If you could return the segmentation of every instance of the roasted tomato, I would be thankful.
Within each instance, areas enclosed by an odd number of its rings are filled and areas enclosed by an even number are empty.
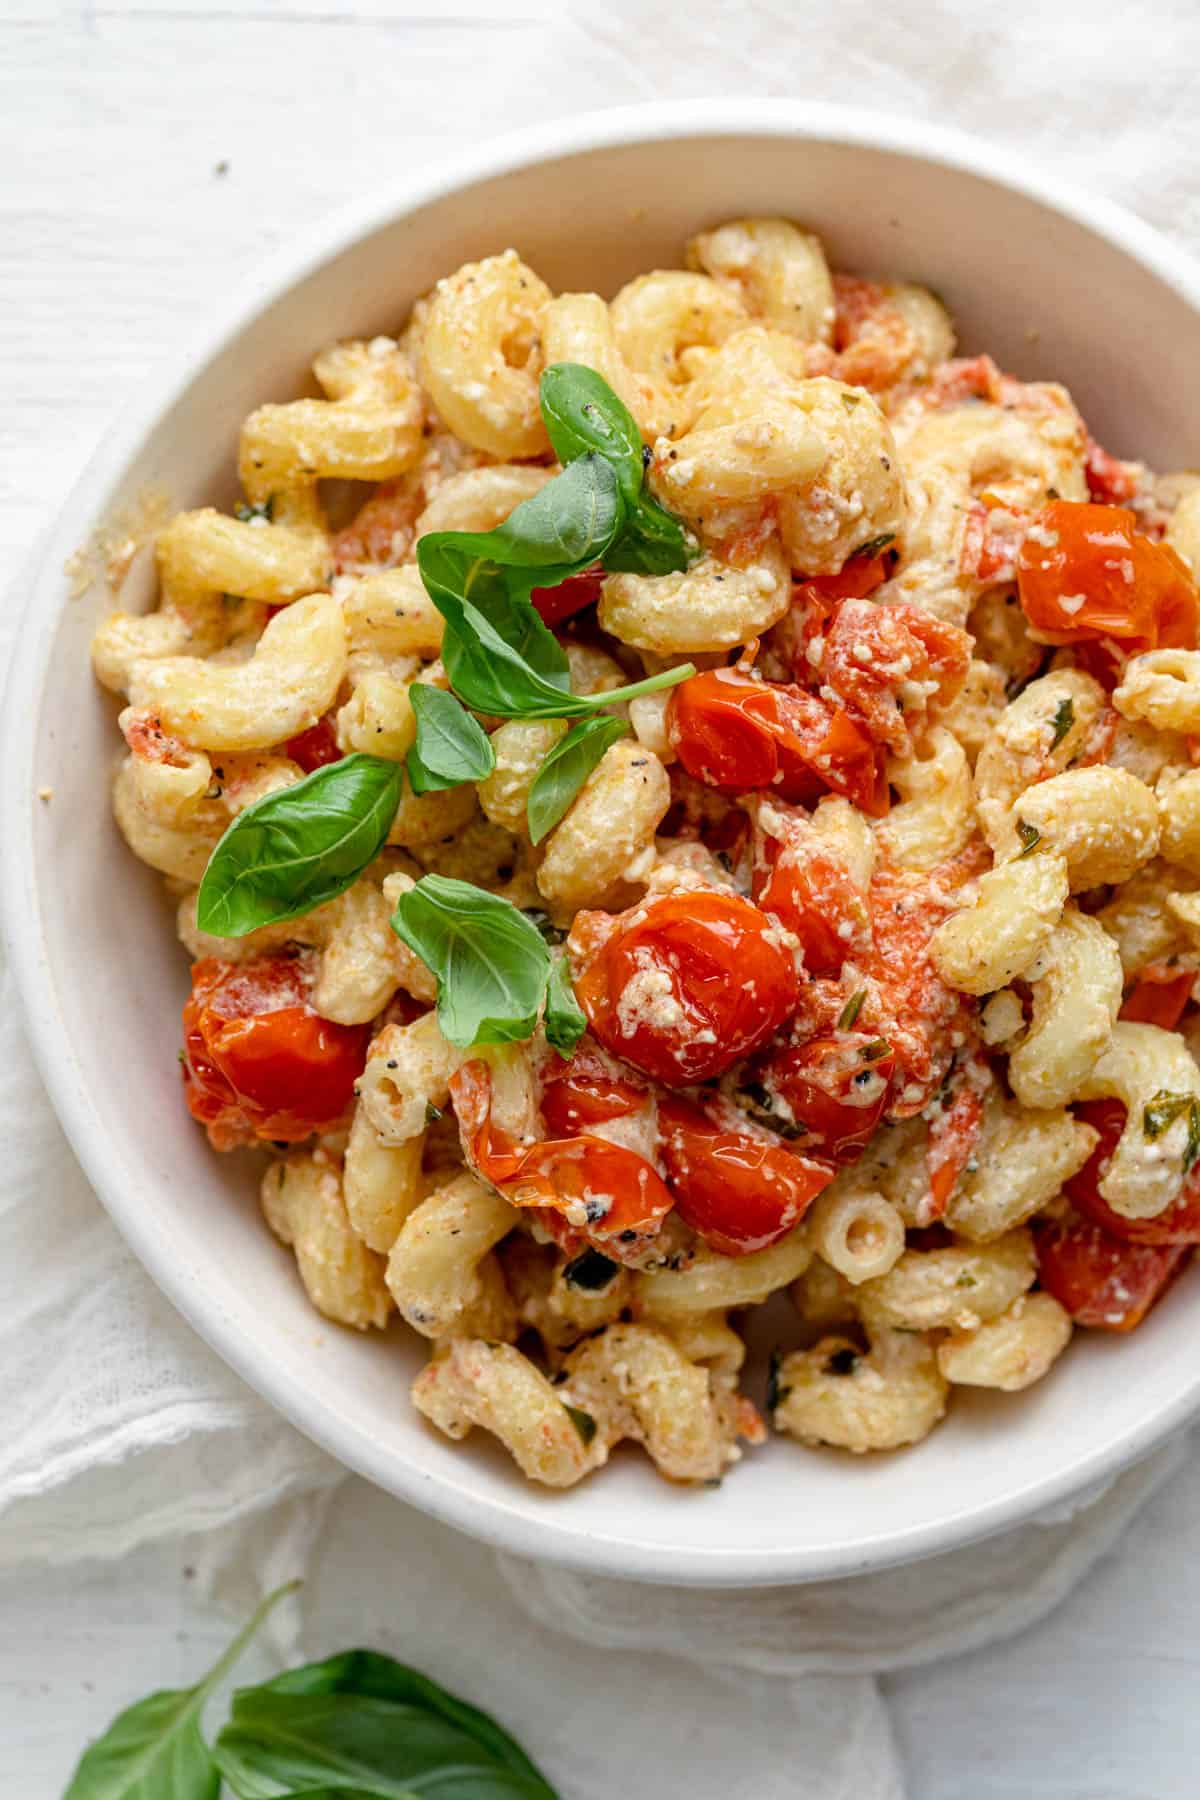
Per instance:
[[[979,1137],[983,1113],[982,1097],[976,1086],[964,1083],[930,1121],[926,1158],[929,1180],[929,1199],[925,1217],[918,1217],[918,1225],[930,1224],[944,1215],[951,1195],[971,1156]]]
[[[1041,1286],[1062,1304],[1078,1324],[1119,1332],[1129,1332],[1139,1325],[1190,1255],[1187,1245],[1155,1245],[1134,1243],[1118,1238],[1091,1219],[1073,1211],[1060,1218],[1035,1222],[1034,1235]]]
[[[827,612],[836,602],[847,599],[861,599],[883,584],[888,574],[888,558],[882,547],[876,554],[859,553],[849,558],[837,575],[810,577],[797,584],[794,598],[797,604],[814,605]]]
[[[1085,456],[1085,475],[1090,497],[1093,502],[1111,505],[1124,505],[1136,495],[1139,484],[1138,465],[1124,462],[1112,456],[1089,436]]]
[[[553,1215],[583,1242],[591,1243],[616,1260],[634,1260],[657,1233],[675,1201],[653,1165],[630,1149],[586,1132],[526,1145],[516,1144],[491,1122],[491,1073],[484,1061],[471,1060],[453,1076],[450,1089],[468,1160],[512,1205]],[[552,1225],[552,1233],[561,1243],[567,1235]]]
[[[970,1027],[972,1004],[941,981],[928,952],[931,935],[954,907],[953,889],[969,876],[970,859],[964,856],[959,867],[944,865],[926,874],[882,865],[875,871],[868,897],[872,920],[873,945],[863,969],[871,978],[858,1024],[887,1040],[896,1056],[896,1071],[888,1117],[901,1119],[924,1109],[949,1068],[957,1043]]]
[[[582,571],[569,577],[554,587],[533,589],[530,596],[532,603],[545,624],[554,628],[599,599],[605,576],[602,569]]]
[[[751,1070],[753,1081],[764,1090],[766,1123],[776,1114],[804,1133],[804,1148],[825,1159],[841,1163],[855,1160],[879,1124],[887,1104],[895,1062],[894,1052],[884,1040],[851,1029],[774,1050]]]
[[[285,747],[285,755],[297,764],[307,773],[341,759],[343,754],[337,742],[332,714],[326,714],[312,727],[288,741]]]
[[[942,705],[952,700],[962,687],[970,659],[972,640],[969,634],[906,602],[885,606],[859,598],[839,603],[828,624],[819,669],[820,679],[864,725],[873,738],[901,755],[910,749],[910,719],[923,720],[928,711],[932,688]]]
[[[1197,978],[1195,970],[1178,971],[1163,965],[1156,965],[1142,971],[1121,1006],[1120,1017],[1124,1020],[1153,1024],[1169,1031],[1176,1028],[1190,1000]]]
[[[1186,565],[1169,546],[1153,542],[1135,530],[1135,514],[1119,507],[1057,501],[1046,507],[1024,540],[1018,571],[1019,599],[1030,625],[1047,642],[1067,645],[1109,636],[1129,655],[1159,647],[1195,647],[1200,623],[1200,591]]]
[[[556,1056],[542,1070],[543,1091],[541,1109],[546,1126],[554,1136],[568,1136],[590,1127],[634,1114],[647,1105],[651,1095],[643,1085],[612,1070],[606,1059],[584,1044],[566,1062]]]
[[[1076,1115],[1099,1131],[1099,1140],[1088,1162],[1065,1185],[1066,1191],[1078,1209],[1112,1236],[1131,1243],[1159,1246],[1200,1243],[1200,1169],[1185,1180],[1178,1198],[1164,1212],[1150,1218],[1130,1219],[1111,1208],[1099,1192],[1099,1180],[1125,1126],[1126,1108],[1119,1100],[1099,1100],[1076,1106]]]
[[[183,1010],[185,1099],[193,1116],[205,1125],[214,1148],[223,1150],[259,1140],[294,1143],[336,1124],[346,1112],[365,1059],[369,1027],[339,1025],[318,1016],[310,1005],[311,975],[307,958],[277,954],[239,965],[205,957],[192,967],[192,994]]]
[[[798,984],[793,955],[778,939],[781,933],[758,908],[735,894],[704,890],[657,898],[615,917],[601,913],[579,913],[567,943],[577,970],[576,996],[597,1039],[607,1050],[661,1081],[676,1085],[712,1079],[768,1039],[793,1010]]]
[[[859,958],[870,945],[870,920],[865,895],[853,882],[849,869],[802,812],[773,805],[769,831],[758,829],[752,881],[754,899],[761,909],[776,918],[801,941],[806,971],[813,976],[837,975],[848,957]]]
[[[833,1170],[768,1139],[714,1124],[699,1109],[675,1099],[665,1099],[658,1105],[663,1158],[680,1217],[722,1255],[738,1256],[762,1249],[782,1238],[798,1223],[815,1197],[832,1180]]]
[[[827,790],[843,794],[872,817],[887,812],[888,794],[882,751],[847,712],[795,685],[764,682],[730,667],[696,675],[674,689],[668,710],[668,728],[685,770],[697,780],[732,793],[765,789],[782,799],[811,805]]]
[[[423,491],[407,476],[381,482],[349,524],[332,539],[333,572],[340,573],[365,563],[386,566],[400,562],[412,543],[415,521],[425,502]]]

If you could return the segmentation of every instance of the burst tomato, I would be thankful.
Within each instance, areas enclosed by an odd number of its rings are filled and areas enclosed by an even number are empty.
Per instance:
[[[868,897],[872,921],[872,947],[862,966],[872,979],[859,1023],[887,1040],[895,1053],[896,1071],[888,1117],[901,1119],[924,1109],[950,1066],[957,1042],[969,1030],[972,1004],[941,980],[928,952],[931,935],[954,907],[953,889],[968,877],[970,862],[965,851],[960,868],[948,863],[926,874],[881,864],[875,871]]]
[[[615,1074],[601,1056],[583,1045],[565,1062],[557,1057],[543,1069],[542,1117],[553,1136],[568,1136],[588,1127],[631,1115],[647,1105],[649,1095],[645,1088],[631,1079]]]
[[[1197,977],[1194,970],[1177,971],[1165,966],[1156,966],[1142,971],[1122,1005],[1119,1017],[1124,1020],[1153,1024],[1169,1031],[1176,1028],[1190,1000]]]
[[[610,1052],[665,1083],[683,1084],[714,1078],[771,1036],[794,1008],[798,985],[793,955],[775,940],[779,932],[756,906],[734,894],[704,890],[658,898],[617,916],[581,912],[573,926],[568,945],[577,967],[576,996],[598,1041]]]
[[[1062,1304],[1078,1324],[1122,1333],[1135,1330],[1178,1272],[1189,1254],[1188,1246],[1136,1244],[1118,1238],[1093,1220],[1074,1212],[1060,1218],[1035,1222],[1034,1235],[1041,1286]]]
[[[1139,485],[1137,465],[1124,462],[1112,456],[1089,436],[1085,454],[1085,476],[1091,501],[1120,506],[1135,497]]]
[[[812,805],[826,790],[843,794],[871,816],[882,816],[888,809],[888,792],[881,750],[846,711],[794,685],[764,682],[730,668],[703,672],[674,688],[668,710],[668,728],[684,769],[697,780],[727,792],[770,791],[783,800]]]
[[[406,476],[380,483],[349,524],[334,536],[331,548],[334,573],[340,573],[365,563],[393,565],[401,560],[411,545],[415,521],[424,503],[423,491]]]
[[[1024,540],[1018,570],[1019,599],[1029,623],[1042,638],[1055,644],[1072,644],[1103,637],[1114,638],[1129,655],[1159,647],[1195,647],[1200,623],[1200,593],[1186,565],[1168,545],[1158,544],[1136,531],[1134,513],[1120,507],[1057,501],[1046,507]]]
[[[944,1215],[949,1200],[978,1140],[981,1128],[983,1108],[981,1095],[973,1086],[963,1085],[944,1108],[931,1120],[926,1152],[926,1159],[929,1178],[929,1200],[923,1216],[918,1217],[918,1225],[929,1225]]]
[[[183,1010],[185,1099],[193,1116],[205,1125],[214,1148],[228,1149],[257,1140],[296,1142],[338,1123],[351,1103],[354,1084],[364,1065],[369,1027],[339,1025],[320,1017],[311,1009],[309,964],[304,957],[277,955],[238,965],[207,957],[193,965],[192,994]]]
[[[896,1059],[888,1044],[863,1032],[848,1030],[773,1051],[753,1072],[769,1096],[782,1102],[793,1122],[805,1132],[805,1148],[838,1163],[854,1161],[881,1121],[887,1102]]]
[[[946,704],[960,691],[966,676],[973,642],[969,634],[905,602],[884,606],[858,598],[839,603],[828,625],[819,676],[851,712],[858,716],[874,739],[902,755],[910,745],[909,717],[923,718],[929,708],[928,684],[935,683],[938,700]],[[901,709],[904,694],[915,696]]]
[[[545,1218],[556,1240],[568,1245],[591,1243],[616,1260],[634,1260],[661,1228],[661,1222],[674,1205],[673,1196],[650,1163],[633,1151],[586,1132],[526,1145],[517,1145],[491,1121],[491,1074],[486,1064],[476,1059],[464,1064],[449,1083],[468,1161],[515,1207],[533,1209]]]
[[[1099,1100],[1077,1106],[1076,1115],[1095,1128],[1100,1136],[1094,1151],[1085,1165],[1064,1185],[1075,1206],[1109,1234],[1126,1242],[1156,1246],[1200,1243],[1200,1169],[1186,1179],[1177,1199],[1162,1214],[1142,1219],[1129,1218],[1113,1210],[1098,1191],[1105,1164],[1112,1154],[1126,1122],[1126,1107],[1119,1100]]]
[[[848,868],[803,814],[776,807],[772,833],[760,832],[753,873],[753,897],[761,909],[775,917],[800,940],[807,972],[813,976],[837,975],[847,958],[862,956],[870,942],[870,922],[864,894],[855,886]]]
[[[749,1133],[720,1128],[696,1108],[674,1099],[664,1099],[658,1108],[664,1161],[680,1217],[716,1250],[735,1257],[762,1249],[782,1238],[797,1224],[815,1197],[832,1179],[833,1169]]]
[[[602,568],[573,574],[554,587],[533,589],[530,596],[533,605],[546,625],[554,628],[599,599],[605,577]]]
[[[341,759],[343,754],[337,742],[332,714],[326,714],[312,727],[288,741],[285,746],[285,755],[296,763],[307,773]]]

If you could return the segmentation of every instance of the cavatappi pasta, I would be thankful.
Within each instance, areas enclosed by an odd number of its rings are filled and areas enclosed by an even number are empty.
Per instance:
[[[93,644],[96,676],[122,703],[113,810],[131,849],[164,877],[193,968],[184,1021],[184,1099],[216,1148],[262,1154],[262,1213],[324,1317],[366,1332],[399,1320],[429,1347],[412,1401],[449,1438],[492,1432],[530,1480],[564,1488],[593,1473],[627,1440],[674,1481],[714,1482],[772,1429],[799,1444],[863,1452],[917,1443],[967,1386],[1015,1392],[1046,1376],[1076,1327],[1135,1328],[1200,1241],[1200,1014],[1192,1010],[1200,948],[1200,610],[1196,484],[1105,453],[1061,385],[1003,375],[986,355],[959,358],[947,309],[925,287],[831,271],[818,238],[785,219],[741,219],[698,233],[674,269],[645,272],[615,295],[556,293],[512,250],[462,265],[382,337],[333,344],[313,359],[319,398],[267,400],[242,425],[238,508],[178,513],[157,535],[158,607],[106,617]],[[248,828],[307,803],[319,772],[368,770],[374,811],[332,784],[319,848],[303,849],[312,892],[281,899],[222,935],[201,889],[243,822],[240,882],[267,878]],[[766,1388],[743,1376],[745,1312],[786,1289],[794,1306]],[[569,445],[545,373],[600,376]],[[451,533],[519,545],[456,589]],[[456,906],[453,955],[430,950],[413,909],[422,894]],[[594,541],[561,529],[561,504],[586,481]],[[492,982],[472,1041],[451,987]],[[458,603],[471,595],[505,643],[484,642]],[[524,1001],[512,959],[540,973]]]

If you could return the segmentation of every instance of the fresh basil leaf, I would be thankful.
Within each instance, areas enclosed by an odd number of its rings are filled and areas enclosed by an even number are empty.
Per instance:
[[[273,1606],[300,1584],[292,1582],[270,1594],[204,1679],[193,1688],[155,1692],[119,1714],[103,1736],[85,1752],[75,1771],[63,1800],[217,1800],[221,1777],[200,1731],[200,1717],[205,1704],[252,1638]]]
[[[437,1015],[443,1035],[458,1047],[519,1041],[533,1034],[550,972],[550,953],[536,926],[512,903],[464,881],[428,874],[400,897],[391,922],[393,930],[436,976],[438,987]]]
[[[552,365],[542,373],[539,385],[539,398],[542,415],[554,452],[565,467],[590,452],[596,452],[611,464],[626,506],[633,508],[641,493],[645,464],[642,436],[635,420],[611,387],[598,373],[584,365],[565,362]]]
[[[1074,724],[1074,708],[1072,699],[1068,696],[1060,702],[1053,716],[1052,736],[1050,748],[1056,748]]]
[[[612,573],[625,572],[647,575],[664,575],[686,569],[698,548],[678,519],[647,494],[643,494],[635,505],[629,508],[625,525],[603,558],[604,568]]]
[[[587,567],[602,555],[619,531],[625,517],[621,483],[616,469],[604,456],[589,452],[568,463],[558,475],[516,508],[498,528],[485,535],[492,546],[486,553],[506,567],[538,571],[536,586],[556,585],[545,576],[559,567],[567,574]]]
[[[358,1649],[288,1671],[262,1685],[268,1691],[299,1695],[349,1693],[425,1708],[441,1716],[479,1742],[499,1762],[532,1779],[542,1781],[547,1797],[553,1794],[528,1756],[492,1717],[450,1693],[418,1671],[379,1652]]]
[[[549,978],[544,1017],[544,1028],[547,1040],[560,1056],[567,1057],[571,1055],[587,1027],[587,1020],[576,999],[565,954],[553,959]]]
[[[554,1800],[553,1792],[535,1772],[531,1775],[497,1758],[489,1747],[426,1704],[401,1703],[353,1692],[289,1693],[269,1686],[241,1690],[234,1698],[230,1723],[223,1728],[214,1745],[214,1760],[239,1800],[264,1800],[324,1791],[365,1793],[386,1800],[532,1800]]]
[[[416,723],[416,739],[405,762],[410,784],[415,795],[485,779],[495,768],[495,755],[485,731],[453,695],[425,683],[414,682],[408,691]]]
[[[628,733],[629,727],[623,720],[605,712],[580,721],[548,753],[537,772],[528,794],[526,810],[532,843],[538,844],[562,818],[587,778],[598,764],[609,746]]]
[[[235,818],[212,853],[197,895],[197,922],[201,931],[221,937],[240,937],[262,925],[301,916],[348,889],[383,847],[403,792],[404,770],[397,762],[356,753],[319,768],[293,786],[264,796]]]

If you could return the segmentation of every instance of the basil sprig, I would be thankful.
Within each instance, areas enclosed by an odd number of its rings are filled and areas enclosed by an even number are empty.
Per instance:
[[[627,733],[629,728],[624,721],[607,714],[601,714],[576,724],[545,757],[530,788],[526,808],[531,840],[536,846],[562,818],[584,782],[598,764],[609,746]]]
[[[356,753],[318,768],[294,785],[262,797],[237,816],[220,839],[207,865],[197,896],[197,922],[201,931],[222,937],[240,937],[262,925],[300,916],[347,890],[382,849],[403,793],[404,767],[393,761]]]
[[[422,794],[485,779],[495,768],[495,754],[485,731],[453,695],[425,683],[415,682],[409,689],[409,697],[416,722],[416,739],[405,763],[413,793]]]
[[[569,1058],[587,1028],[587,1019],[576,999],[565,954],[561,953],[552,960],[544,1012],[544,1027],[547,1040],[562,1057]]]
[[[295,1583],[270,1596],[209,1674],[195,1688],[152,1695],[123,1712],[80,1761],[64,1800],[217,1800],[223,1779],[238,1800],[339,1797],[369,1800],[558,1800],[557,1794],[520,1746],[490,1717],[411,1668],[375,1651],[352,1650],[234,1693],[230,1718],[210,1749],[200,1731],[201,1710],[271,1608]]]

